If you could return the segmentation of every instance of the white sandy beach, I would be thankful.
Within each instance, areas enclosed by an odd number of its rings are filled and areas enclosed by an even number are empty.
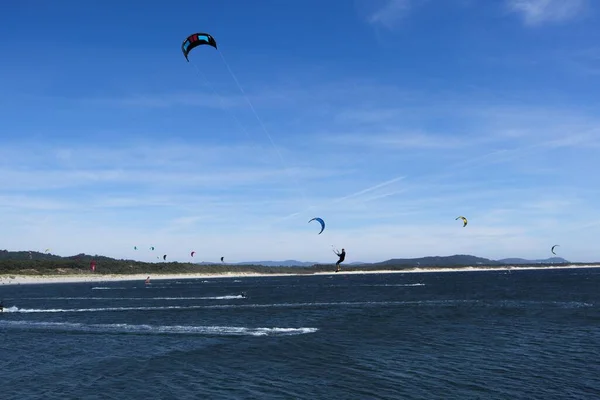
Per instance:
[[[491,271],[508,271],[554,269],[600,268],[600,265],[568,265],[564,266],[548,266],[530,267],[514,266],[482,268],[478,267],[444,268],[416,268],[408,270],[386,270],[368,271],[342,270],[338,273],[333,272],[318,272],[311,274],[275,274],[241,273],[231,272],[224,274],[135,274],[131,275],[99,274],[57,275],[0,275],[0,285],[62,283],[87,282],[143,281],[145,281],[148,276],[150,276],[151,281],[160,280],[203,279],[256,277],[308,276],[319,275],[335,275],[380,274],[454,272]]]

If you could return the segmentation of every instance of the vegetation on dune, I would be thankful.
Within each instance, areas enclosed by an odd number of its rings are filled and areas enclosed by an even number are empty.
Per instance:
[[[57,259],[58,260],[0,260],[0,274],[39,275],[110,274],[119,274],[123,275],[136,274],[212,274],[245,273],[275,274],[286,273],[310,273],[316,271],[310,268],[271,267],[257,266],[200,265],[188,263],[169,262],[159,263],[148,263],[130,260],[118,260],[110,259],[100,261],[96,260],[97,264],[96,271],[92,272],[89,267],[90,261]]]
[[[317,264],[310,266],[291,267],[287,266],[265,266],[261,265],[203,264],[172,262],[160,262],[152,263],[83,254],[67,257],[63,257],[51,254],[24,251],[16,252],[5,251],[0,251],[0,275],[97,275],[112,274],[119,275],[142,274],[204,274],[209,275],[246,273],[269,274],[311,274],[321,272],[332,272],[335,267],[331,264]],[[379,263],[341,266],[343,271],[362,271],[366,272],[383,270],[394,271],[410,270],[416,268],[423,269],[472,267],[483,268],[496,268],[510,265],[500,262],[467,255],[457,255],[445,257],[427,257],[415,259],[394,259]],[[577,265],[576,263],[569,263],[560,259],[547,264],[537,262],[529,264],[520,263],[518,267]],[[90,264],[93,259],[96,263],[96,272],[90,271]]]

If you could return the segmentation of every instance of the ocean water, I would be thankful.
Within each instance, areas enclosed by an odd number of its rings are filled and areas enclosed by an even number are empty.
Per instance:
[[[529,399],[600,399],[600,269],[468,272],[260,277],[154,281],[147,287],[143,281],[4,286],[0,290],[7,311],[0,314],[0,399],[25,399]]]

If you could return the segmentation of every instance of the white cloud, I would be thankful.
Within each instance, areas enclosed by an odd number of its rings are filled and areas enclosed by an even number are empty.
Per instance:
[[[600,147],[600,128],[587,132],[580,132],[573,134],[564,136],[559,138],[555,138],[545,142],[544,143],[545,146],[556,148],[563,148],[567,147],[580,148],[596,148]]]
[[[363,148],[368,147],[374,147],[391,151],[402,149],[450,149],[464,147],[468,147],[474,143],[471,141],[466,141],[464,137],[438,134],[431,134],[419,132],[398,132],[396,133],[387,133],[379,134],[367,133],[359,134],[355,133],[349,134],[333,134],[321,135],[320,140],[327,142],[334,142],[341,146],[359,146]]]
[[[548,22],[563,22],[574,18],[582,14],[586,9],[588,4],[588,0],[507,0],[507,5],[511,11],[521,14],[526,24],[531,25],[537,25]]]
[[[290,176],[300,176],[307,179],[316,178],[322,178],[335,175],[334,171],[315,168],[295,168],[285,170],[281,168],[252,168],[239,166],[225,170],[216,170],[212,168],[195,171],[185,171],[179,170],[161,171],[157,169],[151,170],[140,168],[118,169],[85,169],[73,171],[43,169],[26,171],[17,171],[6,169],[0,169],[0,183],[4,190],[18,189],[25,191],[36,191],[42,189],[56,189],[74,187],[88,187],[100,184],[126,184],[135,187],[151,185],[165,189],[170,189],[174,187],[200,188],[207,187],[219,187],[223,189],[260,184],[282,184],[289,180]]]
[[[411,0],[384,0],[383,2],[379,0],[377,9],[369,13],[367,17],[367,20],[370,24],[383,26],[388,29],[394,28],[397,24],[407,13],[411,6]],[[371,0],[371,4],[374,2]]]
[[[396,177],[386,181],[367,188],[334,200],[335,203],[339,202],[365,194],[381,188],[386,187],[401,180],[405,178],[404,176],[399,176],[401,177]]]
[[[143,144],[130,143],[122,146],[62,146],[55,148],[44,145],[17,144],[4,147],[0,155],[4,156],[0,165],[0,187],[4,190],[18,189],[28,191],[74,187],[83,187],[100,184],[152,185],[156,187],[199,187],[208,186],[224,188],[262,183],[267,184],[280,184],[292,176],[301,179],[318,179],[330,177],[345,172],[308,166],[282,165],[270,146],[229,146],[195,143],[183,145],[164,143],[159,138],[156,142]],[[22,153],[21,148],[28,148],[28,152]],[[279,149],[286,156],[286,149]]]
[[[16,98],[27,103],[35,102],[82,106],[96,109],[100,107],[134,109],[134,108],[145,109],[183,108],[187,107],[199,109],[244,109],[248,107],[247,97],[253,103],[260,106],[277,107],[286,102],[287,96],[281,93],[264,90],[256,93],[252,91],[244,94],[230,88],[226,90],[211,90],[205,89],[156,93],[139,91],[128,93],[116,93],[111,96],[93,97],[46,95],[42,94],[32,95],[18,94]]]
[[[221,108],[238,107],[245,104],[245,100],[240,94],[240,96],[193,93],[179,93],[168,95],[148,95],[140,94],[116,99],[98,100],[90,100],[94,102],[124,106],[151,108],[180,107],[181,106]]]

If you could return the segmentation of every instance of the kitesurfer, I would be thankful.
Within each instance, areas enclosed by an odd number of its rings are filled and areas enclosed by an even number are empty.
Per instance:
[[[339,272],[340,270],[340,265],[345,259],[345,254],[346,256],[345,249],[342,248],[342,251],[340,252],[335,251],[335,252],[339,257],[338,261],[336,263],[336,272]]]
[[[3,307],[4,309],[3,303],[4,302],[0,301],[0,312],[3,312]]]

